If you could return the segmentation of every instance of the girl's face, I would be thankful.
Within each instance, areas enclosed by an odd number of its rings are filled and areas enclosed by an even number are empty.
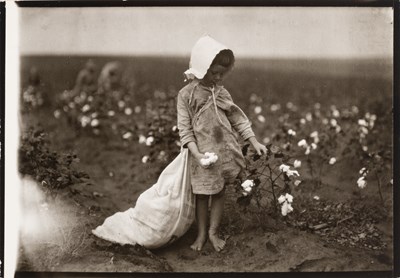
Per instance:
[[[229,68],[219,65],[212,65],[208,70],[206,74],[201,81],[205,86],[209,86],[209,87],[217,85],[222,81],[226,74],[229,70]]]

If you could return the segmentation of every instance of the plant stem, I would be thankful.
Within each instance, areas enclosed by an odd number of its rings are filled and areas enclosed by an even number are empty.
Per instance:
[[[381,190],[381,185],[380,178],[377,172],[375,170],[375,175],[377,179],[378,186],[378,190],[382,204],[385,209],[385,205],[383,197]]]

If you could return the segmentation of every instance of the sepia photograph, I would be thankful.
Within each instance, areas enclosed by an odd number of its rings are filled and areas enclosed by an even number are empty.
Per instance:
[[[17,107],[6,112],[18,133],[16,140],[16,180],[11,186],[6,165],[6,196],[13,190],[16,200],[14,245],[8,246],[14,256],[16,273],[35,272],[100,272],[104,273],[217,272],[393,272],[393,7],[217,7],[205,6],[35,7],[15,5],[15,43],[16,91],[11,94]]]

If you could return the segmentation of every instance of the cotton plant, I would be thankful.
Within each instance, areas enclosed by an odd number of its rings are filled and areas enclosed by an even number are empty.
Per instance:
[[[251,149],[249,144],[244,146],[242,151],[246,161],[246,169],[247,175],[245,179],[241,180],[238,184],[238,189],[240,196],[238,199],[238,203],[246,207],[252,203],[258,207],[261,212],[267,208],[273,209],[275,213],[278,213],[282,206],[277,199],[282,192],[290,192],[292,186],[297,186],[302,182],[298,179],[300,175],[299,170],[301,166],[301,161],[293,158],[276,146],[270,143],[266,145],[268,153],[261,156],[257,154]],[[291,206],[284,205],[286,210],[289,211]]]

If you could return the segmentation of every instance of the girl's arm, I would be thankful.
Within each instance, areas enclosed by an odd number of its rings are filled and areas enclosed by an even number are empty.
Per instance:
[[[267,152],[266,146],[258,142],[252,129],[250,122],[245,114],[233,101],[229,93],[225,89],[221,94],[223,105],[228,108],[226,112],[227,117],[231,124],[232,128],[234,128],[244,140],[248,140],[254,148],[259,155],[266,154]]]
[[[188,105],[185,101],[183,97],[183,92],[179,92],[177,99],[177,126],[179,131],[180,139],[181,143],[184,148],[186,148],[188,143],[191,142],[196,142],[196,138],[195,138],[192,126],[192,123],[190,114],[188,110]]]
[[[191,117],[189,112],[188,107],[180,92],[177,99],[177,125],[179,132],[181,143],[184,148],[188,148],[193,155],[205,169],[209,166],[204,166],[200,163],[200,159],[205,158],[205,155],[199,151],[194,134],[191,122]]]
[[[258,142],[255,136],[251,137],[248,140],[254,148],[256,151],[258,155],[267,154],[267,151],[266,146]]]

